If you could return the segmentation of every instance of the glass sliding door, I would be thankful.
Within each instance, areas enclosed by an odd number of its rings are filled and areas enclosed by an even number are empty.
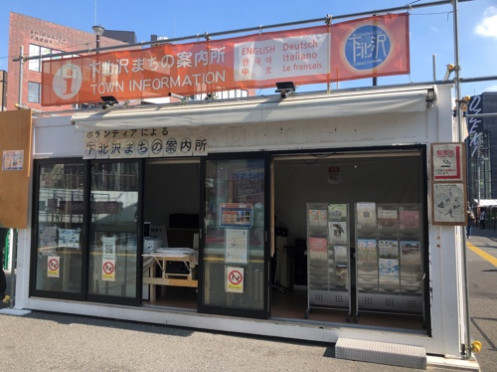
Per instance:
[[[83,284],[84,250],[84,196],[85,164],[80,160],[64,160],[60,161],[50,161],[36,162],[35,181],[35,206],[33,214],[33,256],[31,282],[31,293],[40,296],[71,298],[77,299],[83,297]]]
[[[267,203],[266,180],[268,172],[266,159],[262,158],[250,159],[206,160],[204,169],[205,177],[203,246],[201,252],[201,274],[199,311],[222,314],[268,318],[267,266],[268,258],[266,243],[267,239],[265,216],[265,210]]]
[[[89,267],[88,290],[89,298],[102,301],[129,303],[137,303],[140,294],[137,282],[139,267],[138,255],[139,251],[140,221],[140,197],[141,161],[102,161],[91,162],[90,212],[91,216],[89,240]]]

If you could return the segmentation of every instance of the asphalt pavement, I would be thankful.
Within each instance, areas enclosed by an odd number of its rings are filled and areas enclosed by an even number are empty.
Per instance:
[[[482,349],[480,353],[475,354],[476,359],[480,367],[480,371],[486,372],[497,371],[497,359],[497,268],[495,260],[497,260],[497,230],[492,227],[482,230],[478,228],[473,228],[471,236],[467,239],[468,245],[467,256],[469,299],[470,320],[471,326],[471,336],[473,340],[479,340],[482,344]],[[492,262],[480,256],[482,251],[491,256]],[[472,249],[472,245],[478,249]]]
[[[23,316],[9,315],[4,308],[0,313],[0,371],[148,371],[321,371],[328,370],[351,371],[405,371],[405,368],[336,359],[333,344],[312,343],[272,338],[220,333],[161,325],[137,323],[124,321],[33,311]],[[482,372],[494,371],[497,364],[497,287],[497,268],[468,249],[468,274],[470,293],[470,312],[472,339],[483,342],[482,353],[475,354]],[[474,228],[468,242],[497,257],[497,229],[482,230]],[[432,365],[427,369],[454,370],[450,368],[437,368]],[[0,304],[1,308],[9,304]]]

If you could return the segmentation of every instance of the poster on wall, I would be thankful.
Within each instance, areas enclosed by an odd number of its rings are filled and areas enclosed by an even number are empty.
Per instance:
[[[248,261],[248,231],[244,229],[226,229],[225,232],[226,235],[225,240],[226,244],[225,249],[225,256],[226,262],[233,263],[241,263],[246,264]]]
[[[38,245],[38,252],[44,254],[48,254],[57,247],[57,226],[39,226]]]
[[[462,182],[464,179],[464,171],[463,173],[465,155],[464,148],[465,150],[464,143],[435,143],[431,145],[432,164],[433,182]]]
[[[4,150],[2,158],[2,170],[7,171],[22,170],[24,162],[24,150]]]
[[[58,232],[58,245],[59,247],[70,248],[79,248],[80,246],[80,233],[79,229],[59,229]]]
[[[465,206],[465,200],[464,183],[433,183],[433,224],[438,225],[466,225],[466,218],[467,218]]]
[[[106,257],[115,258],[116,252],[116,239],[115,235],[110,237],[103,237],[101,238],[102,244],[102,253],[104,257]]]
[[[252,204],[246,203],[221,203],[220,207],[221,211],[221,221],[220,223],[221,227],[241,227],[248,228],[252,227],[253,223],[253,208]]]

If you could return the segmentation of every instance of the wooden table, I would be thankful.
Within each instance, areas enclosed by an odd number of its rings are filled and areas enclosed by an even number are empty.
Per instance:
[[[193,277],[194,268],[198,265],[198,252],[191,248],[160,248],[153,251],[144,253],[143,255],[143,284],[147,284],[151,286],[150,295],[150,302],[156,301],[155,288],[156,285],[167,286],[191,287],[198,288],[198,280]],[[183,262],[187,270],[187,273],[172,273],[167,271],[167,262]],[[161,269],[161,275],[157,277],[157,268]]]

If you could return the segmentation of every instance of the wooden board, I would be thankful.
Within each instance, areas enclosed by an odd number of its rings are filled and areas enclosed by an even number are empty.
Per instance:
[[[32,153],[32,118],[30,110],[19,110],[17,111],[10,111],[0,112],[0,154],[2,157],[2,166],[0,169],[0,227],[15,228],[26,228],[28,224],[29,194],[29,188],[31,171]],[[22,167],[18,162],[14,167],[12,162],[13,154],[20,157],[22,161]]]

